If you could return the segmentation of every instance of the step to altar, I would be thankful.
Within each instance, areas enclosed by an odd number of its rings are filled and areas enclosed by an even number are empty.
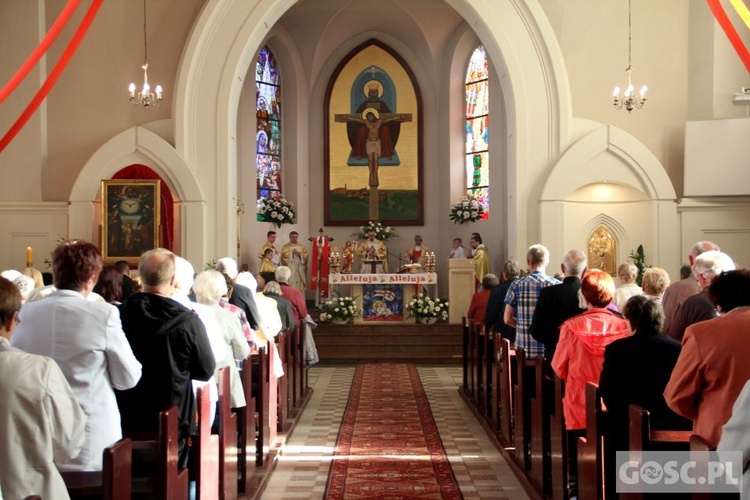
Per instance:
[[[313,330],[313,334],[321,364],[349,364],[361,362],[409,362],[425,364],[460,364],[462,359],[462,335],[461,326],[447,323],[438,323],[433,325],[390,323],[347,324],[343,325],[322,322]]]

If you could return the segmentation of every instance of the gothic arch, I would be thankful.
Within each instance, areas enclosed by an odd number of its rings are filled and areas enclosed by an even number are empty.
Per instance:
[[[180,237],[175,246],[185,258],[203,256],[203,249],[196,246],[203,237],[200,233],[204,217],[202,212],[205,198],[195,178],[185,162],[177,152],[166,140],[144,127],[135,126],[120,133],[102,145],[90,158],[81,171],[73,186],[69,200],[70,206],[69,234],[92,241],[97,240],[92,221],[99,221],[99,204],[97,200],[100,191],[101,179],[111,178],[116,172],[129,165],[139,163],[147,165],[161,176],[168,184],[180,209],[175,211],[176,226],[175,231]],[[191,227],[197,223],[194,241],[188,241],[186,231],[178,229],[180,220],[191,220]]]
[[[612,125],[598,127],[570,146],[560,157],[554,166],[545,184],[540,197],[541,202],[564,199],[580,187],[595,182],[615,181],[643,192],[652,200],[676,200],[676,194],[669,178],[658,160],[643,144],[630,134]],[[595,158],[603,154],[611,154],[619,159],[621,168],[616,171],[611,170],[604,172],[600,169],[594,168],[586,171],[586,165],[590,165]]]
[[[243,81],[257,49],[278,19],[295,3],[291,0],[260,1],[238,0],[216,0],[207,3],[197,20],[183,55],[175,89],[175,115],[176,149],[183,156],[207,194],[207,220],[217,222],[200,233],[215,245],[212,254],[227,254],[233,250],[236,240],[236,226],[233,222],[236,208],[237,160],[236,136],[238,105]],[[508,221],[508,253],[517,254],[539,230],[538,207],[533,193],[538,192],[551,158],[556,158],[567,139],[571,106],[564,61],[552,29],[537,0],[513,0],[506,2],[488,2],[484,0],[446,0],[477,33],[495,64],[507,110],[509,146],[505,152],[508,165],[524,165],[525,175],[509,174]]]
[[[562,255],[567,249],[580,246],[583,235],[589,235],[600,222],[611,228],[621,243],[617,257],[620,262],[625,261],[635,242],[646,245],[651,261],[660,263],[661,267],[674,268],[673,250],[678,239],[677,228],[676,194],[670,180],[658,160],[645,146],[632,136],[614,126],[599,126],[578,140],[565,151],[553,167],[542,189],[539,202],[540,210],[541,241],[548,245],[552,254]],[[584,203],[572,199],[573,193],[585,186],[608,183],[626,186],[644,195],[615,201],[601,200]],[[607,210],[628,221],[624,223],[610,215],[600,213],[605,205]],[[581,218],[589,221],[581,229]],[[594,211],[599,214],[590,218],[590,211]]]

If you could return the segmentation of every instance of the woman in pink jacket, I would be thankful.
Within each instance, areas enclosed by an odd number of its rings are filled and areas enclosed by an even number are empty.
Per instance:
[[[587,304],[588,310],[565,321],[560,328],[560,338],[552,362],[552,367],[557,375],[566,382],[563,404],[563,412],[568,433],[570,481],[574,493],[576,473],[577,438],[582,435],[586,425],[586,411],[585,388],[588,382],[598,383],[603,364],[605,346],[630,334],[629,325],[620,315],[607,309],[614,296],[615,288],[613,280],[608,273],[592,269],[582,280],[580,291]]]
[[[560,328],[560,339],[552,363],[552,367],[559,377],[566,382],[566,387],[563,407],[567,430],[586,429],[586,416],[585,387],[588,382],[598,383],[603,363],[604,348],[612,342],[630,334],[627,322],[618,314],[606,309],[613,297],[615,288],[613,280],[608,273],[593,269],[582,279],[581,292],[588,307],[587,311],[564,322]]]

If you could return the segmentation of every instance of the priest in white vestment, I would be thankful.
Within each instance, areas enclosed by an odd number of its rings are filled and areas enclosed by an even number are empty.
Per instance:
[[[289,282],[290,285],[303,292],[307,289],[307,274],[308,250],[298,242],[299,235],[297,231],[292,231],[289,236],[290,241],[283,246],[281,252],[280,257],[282,265],[289,267],[292,273]]]

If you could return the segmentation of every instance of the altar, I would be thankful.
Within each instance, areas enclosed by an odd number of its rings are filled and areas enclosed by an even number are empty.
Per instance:
[[[425,287],[432,297],[437,297],[437,273],[431,273],[397,274],[380,273],[376,274],[345,274],[337,273],[329,275],[329,284],[335,288],[340,296],[347,295],[353,297],[358,307],[363,312],[362,317],[353,318],[355,324],[370,324],[374,322],[409,323],[415,323],[415,318],[409,318],[406,306],[412,299],[413,295]]]

